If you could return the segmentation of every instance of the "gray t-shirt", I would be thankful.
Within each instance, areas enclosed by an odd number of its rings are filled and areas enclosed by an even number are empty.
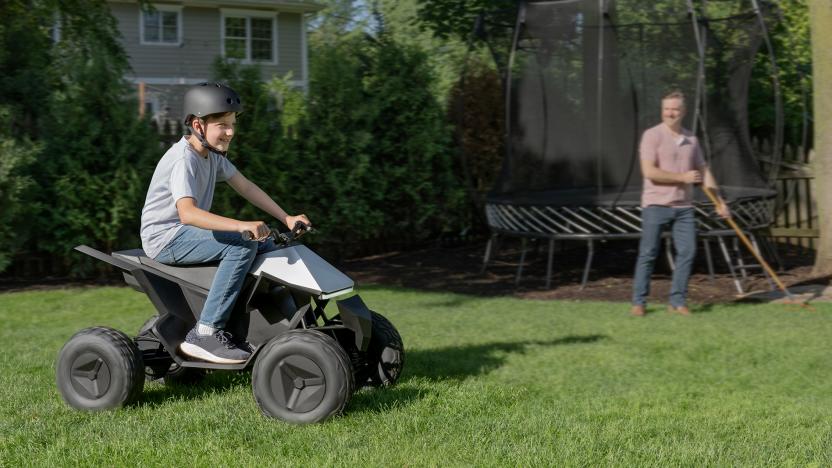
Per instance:
[[[210,211],[216,183],[227,181],[237,172],[236,168],[227,158],[210,151],[207,158],[201,157],[190,145],[184,136],[168,150],[158,163],[149,186],[141,218],[141,234],[142,245],[146,255],[154,259],[172,239],[182,225],[175,203],[181,198],[190,197],[195,198],[195,203],[201,210]]]

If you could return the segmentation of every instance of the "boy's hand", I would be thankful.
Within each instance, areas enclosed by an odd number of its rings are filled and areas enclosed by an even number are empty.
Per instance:
[[[284,222],[289,229],[293,229],[295,224],[299,221],[302,222],[311,228],[311,223],[304,213],[296,216],[286,216]]]
[[[249,222],[240,222],[238,230],[242,235],[248,232],[252,234],[252,240],[260,241],[266,239],[270,233],[270,229],[264,222],[260,221],[251,221]]]

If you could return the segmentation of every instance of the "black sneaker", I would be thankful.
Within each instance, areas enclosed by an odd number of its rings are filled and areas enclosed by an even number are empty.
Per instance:
[[[250,354],[254,352],[254,347],[248,342],[235,336],[230,333],[226,331],[225,334],[234,345],[238,348]]]
[[[233,342],[229,334],[223,330],[218,330],[212,335],[202,335],[198,334],[195,327],[188,332],[184,342],[180,344],[180,351],[185,355],[213,363],[224,364],[235,364],[244,362],[249,358],[250,353],[237,347]]]

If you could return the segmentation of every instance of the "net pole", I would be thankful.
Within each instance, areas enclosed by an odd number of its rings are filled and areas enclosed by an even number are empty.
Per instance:
[[[783,136],[783,117],[782,99],[779,78],[779,69],[774,54],[774,50],[765,20],[761,11],[758,0],[750,0],[755,14],[760,24],[763,38],[767,48],[771,70],[772,85],[774,90],[775,118],[775,141],[772,150],[772,165],[768,175],[770,180],[774,186],[779,170],[779,164],[782,156]]]
[[[702,100],[700,104],[701,108],[701,112],[698,117],[702,127],[702,141],[706,159],[710,163],[713,154],[711,144],[710,136],[708,130],[708,95],[707,82],[704,81],[705,76],[703,71],[703,93]],[[705,57],[707,53],[708,33],[708,29],[707,22],[700,32],[702,47],[703,66]],[[706,17],[707,17],[708,5],[707,0],[702,0],[701,4]]]
[[[597,192],[599,197],[603,195],[602,167],[603,137],[603,127],[602,116],[603,106],[602,101],[603,97],[603,93],[604,41],[604,22],[605,0],[598,0],[598,45],[597,66],[596,70],[597,76],[596,105],[596,133],[597,137],[596,168],[596,176]]]
[[[701,102],[705,76],[705,51],[700,32],[698,18],[693,4],[693,0],[687,0],[688,9],[693,27],[694,37],[697,45],[698,61],[698,65],[696,87],[694,103],[694,107],[693,126],[692,130],[694,135],[697,135],[699,120]]]
[[[504,88],[505,96],[505,120],[506,132],[505,137],[506,147],[507,178],[509,184],[514,176],[514,165],[512,143],[512,122],[511,118],[512,112],[512,71],[521,28],[525,21],[526,2],[521,0],[518,4],[518,9],[508,62],[506,67]]]

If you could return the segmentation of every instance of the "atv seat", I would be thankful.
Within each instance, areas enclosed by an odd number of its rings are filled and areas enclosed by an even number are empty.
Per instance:
[[[121,251],[113,252],[112,256],[133,262],[141,264],[168,274],[204,289],[209,290],[216,272],[218,262],[173,266],[164,264],[156,261],[146,256],[142,249],[132,249]]]

